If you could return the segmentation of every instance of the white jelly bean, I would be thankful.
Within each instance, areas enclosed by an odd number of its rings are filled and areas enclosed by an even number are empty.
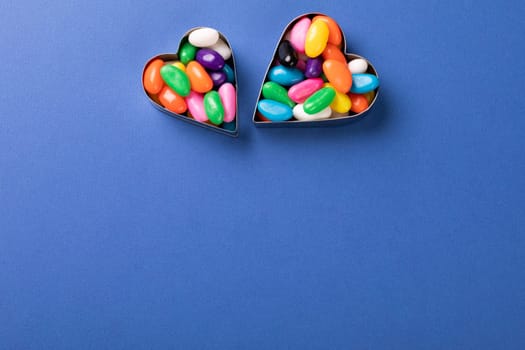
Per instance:
[[[193,46],[200,47],[208,47],[216,44],[219,39],[219,35],[218,31],[212,28],[204,27],[192,31],[189,35],[188,40]]]
[[[366,73],[366,72],[368,68],[368,64],[366,60],[359,58],[357,59],[351,60],[348,64],[349,71],[353,74],[357,74]]]
[[[207,47],[215,51],[220,54],[223,58],[224,60],[228,60],[231,56],[232,52],[230,48],[223,40],[219,38],[217,42],[213,45]]]
[[[303,104],[297,104],[293,109],[293,116],[297,119],[301,121],[312,121],[325,119],[329,118],[332,114],[332,110],[329,106],[317,113],[313,114],[309,114],[304,111]]]

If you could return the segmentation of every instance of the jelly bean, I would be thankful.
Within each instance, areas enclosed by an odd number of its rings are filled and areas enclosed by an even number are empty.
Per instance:
[[[211,49],[204,48],[197,51],[195,59],[204,67],[207,69],[215,71],[221,70],[224,66],[225,62],[222,56],[217,52]]]
[[[319,78],[311,78],[294,85],[288,90],[288,95],[290,99],[297,103],[302,103],[310,96],[317,91],[323,87],[323,80]]]
[[[220,97],[217,91],[210,91],[204,95],[204,107],[208,118],[210,122],[216,125],[220,125],[223,121],[224,117],[224,108],[221,101]]]
[[[307,78],[315,78],[320,76],[322,72],[322,64],[323,62],[321,58],[309,58],[306,62],[306,66],[304,74]]]
[[[179,95],[169,88],[170,87],[165,86],[159,94],[159,99],[162,105],[167,109],[175,113],[179,114],[183,113],[187,110],[187,106],[184,98]]]
[[[348,63],[348,67],[352,74],[357,74],[366,73],[366,72],[368,68],[368,64],[366,60],[365,59],[357,58],[359,59],[354,59],[349,62]]]
[[[316,92],[306,99],[303,107],[305,112],[309,114],[315,114],[325,109],[330,106],[334,99],[336,95],[335,89],[331,87],[324,87]]]
[[[222,125],[223,128],[229,131],[235,131],[236,129],[236,123],[232,121],[233,122],[224,122]]]
[[[231,83],[234,83],[235,79],[235,75],[233,69],[227,64],[225,64],[224,68],[223,66],[223,71],[224,71],[227,77],[227,81]]]
[[[352,85],[352,76],[348,68],[347,64],[334,60],[326,60],[323,64],[323,71],[328,81],[332,84],[334,88],[340,92],[345,93],[349,91]]]
[[[293,109],[293,116],[297,119],[301,121],[312,121],[326,119],[330,117],[332,113],[332,111],[330,107],[329,106],[318,112],[314,114],[310,114],[305,111],[304,109],[304,105],[302,104],[297,104]]]
[[[321,20],[316,20],[318,21],[313,21],[308,30],[305,41],[305,52],[308,57],[314,58],[320,55],[324,50],[326,46],[328,40],[329,32],[329,27],[325,22]]]
[[[187,74],[183,71],[171,65],[165,65],[160,69],[160,73],[164,82],[178,94],[181,96],[187,96],[190,91],[190,81],[188,78]]]
[[[278,60],[283,66],[292,67],[296,66],[298,60],[297,55],[294,49],[291,44],[288,40],[283,40],[279,45],[277,51],[277,58]]]
[[[286,86],[290,86],[299,82],[304,79],[303,73],[299,70],[295,68],[291,68],[283,66],[276,66],[271,68],[268,74],[269,79],[281,85]]]
[[[349,97],[345,94],[337,91],[338,90],[335,90],[336,94],[334,99],[330,105],[331,108],[333,112],[340,113],[344,113],[348,114],[349,111],[351,107],[351,101]],[[327,87],[334,87],[329,83],[325,83],[324,86]]]
[[[328,43],[326,46],[325,50],[323,51],[322,56],[324,60],[328,60],[331,59],[339,61],[345,64],[347,64],[346,58],[345,56],[338,47],[332,44]]]
[[[164,83],[162,76],[160,75],[160,71],[164,64],[164,62],[160,59],[156,59],[149,63],[145,70],[143,77],[143,84],[146,91],[151,94],[157,94],[163,89]]]
[[[191,83],[191,90],[201,93],[205,93],[209,91],[213,88],[213,82],[209,75],[201,64],[196,61],[192,61],[187,64],[186,71],[187,75]]]
[[[230,83],[225,83],[218,89],[218,93],[220,97],[224,110],[224,122],[230,123],[235,119],[236,113],[236,94],[235,87]]]
[[[222,56],[224,60],[228,60],[231,56],[232,55],[232,51],[230,47],[223,40],[219,38],[217,42],[214,45],[207,47],[217,52]]]
[[[210,78],[212,79],[214,88],[218,88],[219,87],[226,82],[227,78],[226,73],[222,71],[213,71],[209,73]]]
[[[264,98],[280,102],[287,105],[292,108],[295,104],[288,95],[288,91],[283,87],[275,82],[269,81],[264,84],[262,88],[262,94]]]
[[[342,35],[341,30],[339,26],[336,21],[331,18],[327,16],[326,16],[318,15],[320,16],[316,16],[312,19],[312,23],[318,20],[320,20],[326,23],[329,29],[329,31],[328,42],[334,45],[339,46],[341,46],[340,45],[342,41]]]
[[[186,71],[186,67],[185,66],[182,62],[178,61],[173,61],[175,62],[171,62],[170,64],[176,67],[185,72]]]
[[[197,51],[196,47],[189,43],[190,42],[185,42],[180,49],[178,55],[181,62],[186,65],[186,64],[195,59],[196,51]]]
[[[368,92],[364,94],[363,94],[367,100],[368,104],[369,104],[374,100],[375,96],[375,91],[370,91]]]
[[[379,82],[378,78],[374,75],[370,74],[352,74],[352,86],[350,91],[353,93],[363,94],[375,90],[379,86]]]
[[[282,103],[275,101],[267,99],[263,99],[259,101],[257,107],[259,112],[266,118],[272,121],[285,121],[290,119],[293,115],[292,109],[288,106]]]
[[[210,28],[204,27],[192,31],[189,35],[188,40],[193,46],[200,47],[208,47],[216,44],[219,39],[219,34],[217,30]]]
[[[290,32],[289,41],[290,39],[291,44],[297,52],[301,53],[305,53],[305,45],[306,35],[311,24],[311,19],[304,17],[298,21],[292,28]]]
[[[349,93],[348,95],[351,100],[352,105],[351,106],[351,110],[355,113],[361,113],[365,111],[369,106],[368,102],[365,96],[364,95]]]
[[[206,122],[208,119],[204,107],[204,97],[202,94],[192,91],[186,98],[186,102],[189,112],[194,119],[200,122]]]

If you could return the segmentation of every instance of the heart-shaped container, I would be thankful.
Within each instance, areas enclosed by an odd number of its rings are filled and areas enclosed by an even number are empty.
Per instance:
[[[189,116],[172,112],[161,105],[158,99],[148,93],[145,89],[142,83],[143,90],[146,96],[155,108],[170,116],[210,130],[230,136],[235,137],[239,136],[239,127],[238,104],[236,98],[236,105],[235,128],[234,130],[229,130],[213,124],[200,122]],[[144,80],[144,76],[146,69],[151,62],[156,59],[160,59],[166,62],[179,60],[178,53],[184,42],[187,41],[189,34],[195,30],[206,27],[194,27],[186,32],[182,38],[175,54],[171,53],[160,54],[149,59],[145,65],[142,72],[142,81]],[[234,73],[235,78],[234,85],[236,94],[238,94],[238,82],[235,62],[233,49],[226,37],[219,31],[219,38],[225,42],[232,51],[231,57],[225,62],[230,65]]]
[[[347,124],[360,119],[370,110],[377,100],[379,92],[379,86],[375,91],[375,96],[370,102],[368,108],[360,113],[349,112],[349,116],[332,117],[324,120],[308,121],[302,121],[293,119],[286,121],[267,121],[260,119],[257,107],[257,103],[263,98],[262,93],[262,87],[265,82],[268,81],[268,74],[277,58],[277,50],[280,43],[284,40],[286,35],[295,24],[296,22],[305,17],[307,17],[311,19],[316,16],[324,16],[331,17],[321,13],[306,13],[295,18],[290,22],[283,31],[277,44],[274,53],[266,71],[259,93],[255,107],[252,120],[256,127],[265,127],[269,128],[282,127],[308,127],[331,126]],[[348,61],[354,59],[360,58],[366,60],[368,64],[368,69],[366,73],[372,74],[379,78],[379,76],[373,65],[365,58],[356,54],[346,52],[346,37],[344,32],[338,24],[340,30],[342,35],[342,45],[341,49]]]

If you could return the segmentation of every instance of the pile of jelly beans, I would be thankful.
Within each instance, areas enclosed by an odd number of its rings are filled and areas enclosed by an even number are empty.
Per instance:
[[[178,60],[166,62],[159,58],[152,60],[147,66],[144,72],[143,79],[144,88],[150,97],[168,110],[177,114],[185,115],[200,122],[212,124],[230,130],[235,130],[236,104],[236,93],[232,54],[232,50],[226,42],[221,39],[218,31],[211,28],[199,28],[190,32],[181,45],[178,54]]]
[[[367,110],[380,83],[365,59],[357,58],[348,61],[343,51],[343,37],[339,26],[332,18],[322,15],[300,17],[285,34],[277,49],[274,61],[268,72],[257,107],[259,121],[277,122],[290,120],[311,121],[355,115]]]

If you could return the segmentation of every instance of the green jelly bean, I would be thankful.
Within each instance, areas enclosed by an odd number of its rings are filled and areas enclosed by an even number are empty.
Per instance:
[[[160,70],[160,74],[165,83],[174,91],[179,95],[184,97],[189,95],[191,85],[188,77],[185,72],[176,67],[172,65],[168,64],[163,66]]]
[[[197,48],[192,45],[188,42],[187,42],[182,45],[182,46],[179,51],[178,55],[181,62],[185,65],[191,61],[195,59]]]
[[[305,112],[309,114],[315,114],[321,111],[330,105],[333,101],[336,95],[336,93],[334,89],[330,87],[326,87],[319,90],[306,99],[303,107]]]
[[[220,125],[223,121],[224,117],[224,108],[219,95],[217,91],[210,91],[204,95],[204,107],[206,114],[208,118],[212,123],[216,125]]]
[[[295,103],[289,98],[287,90],[282,86],[277,83],[269,81],[264,84],[262,89],[262,93],[265,99],[268,99],[283,103],[291,108],[295,107]]]

